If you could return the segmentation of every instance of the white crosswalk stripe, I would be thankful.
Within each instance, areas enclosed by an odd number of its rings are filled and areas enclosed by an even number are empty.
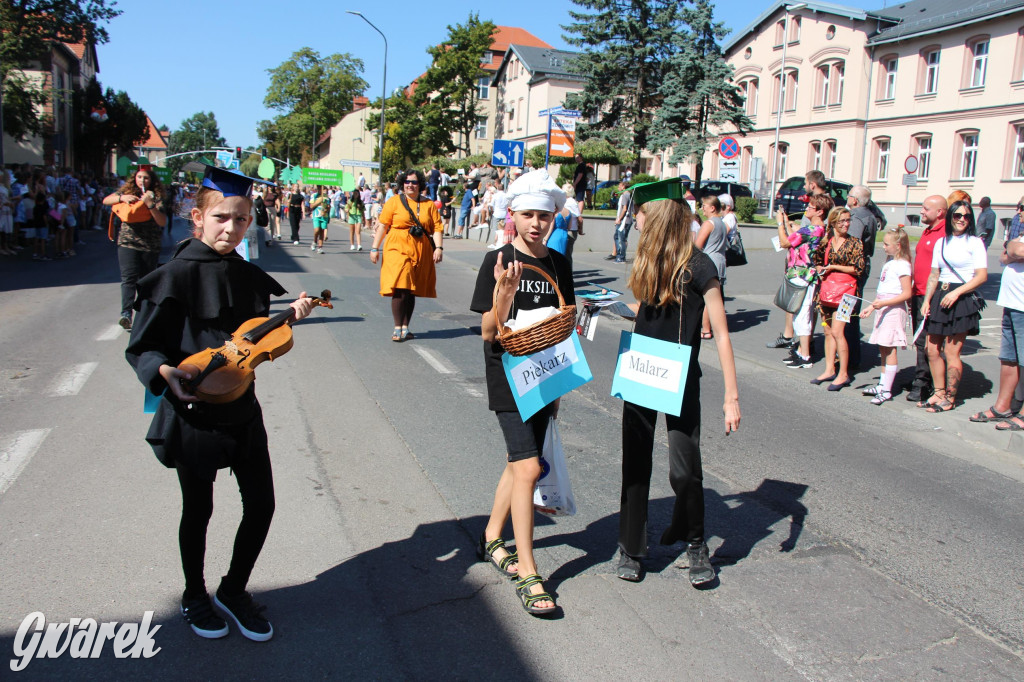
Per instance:
[[[90,362],[78,364],[66,369],[60,374],[56,378],[51,384],[47,395],[55,397],[77,395],[97,366],[98,362]]]
[[[7,490],[42,444],[51,429],[47,428],[16,432],[0,449],[0,495]]]
[[[108,341],[117,339],[125,335],[125,331],[119,324],[115,323],[101,333],[96,338],[97,341]]]

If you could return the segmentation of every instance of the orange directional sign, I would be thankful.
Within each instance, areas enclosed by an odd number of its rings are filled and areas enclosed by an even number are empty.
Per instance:
[[[575,132],[575,118],[564,116],[552,116],[549,141],[549,155],[560,157],[572,157],[574,154]]]

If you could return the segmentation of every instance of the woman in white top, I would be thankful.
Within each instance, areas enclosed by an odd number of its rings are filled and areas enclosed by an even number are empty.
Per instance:
[[[706,218],[694,236],[694,244],[703,250],[711,259],[717,269],[718,278],[721,283],[724,297],[724,287],[726,280],[726,263],[725,252],[727,244],[727,228],[721,217],[721,211],[722,207],[719,198],[713,195],[707,195],[701,200],[703,212]],[[701,339],[708,340],[713,338],[709,315],[706,308],[702,318]]]
[[[732,242],[734,233],[738,230],[738,220],[734,211],[734,200],[732,196],[728,194],[722,194],[717,197],[722,207],[720,216],[725,224],[727,231],[727,241]]]
[[[926,349],[935,389],[933,396],[917,406],[927,408],[929,412],[944,412],[954,408],[962,374],[961,350],[966,337],[979,334],[980,312],[985,304],[975,290],[987,280],[987,256],[983,241],[975,235],[975,219],[970,203],[958,200],[950,206],[946,215],[945,237],[935,244],[931,269],[921,314],[925,319]]]

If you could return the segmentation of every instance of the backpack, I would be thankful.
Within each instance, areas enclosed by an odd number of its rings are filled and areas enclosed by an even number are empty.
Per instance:
[[[266,227],[269,223],[269,214],[264,201],[263,201],[262,197],[257,196],[254,200],[254,206],[255,222],[258,227]]]

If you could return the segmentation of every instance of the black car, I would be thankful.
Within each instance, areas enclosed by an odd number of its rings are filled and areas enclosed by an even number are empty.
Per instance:
[[[700,200],[707,196],[711,195],[718,196],[722,194],[729,194],[735,200],[741,197],[752,197],[753,193],[748,186],[744,184],[721,180],[703,180],[700,185],[699,191],[695,192],[697,199]]]
[[[788,179],[778,187],[775,200],[775,207],[781,207],[787,215],[803,214],[807,205],[806,199],[801,198],[806,196],[804,185],[806,179],[802,176],[795,176]],[[836,206],[845,206],[849,192],[852,187],[849,183],[833,180],[826,180],[827,188]]]

